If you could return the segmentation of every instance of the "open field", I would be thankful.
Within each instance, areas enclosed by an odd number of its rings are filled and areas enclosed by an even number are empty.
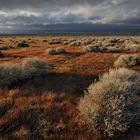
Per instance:
[[[87,124],[79,114],[79,101],[84,97],[88,87],[93,83],[99,80],[101,75],[112,69],[124,67],[134,71],[139,75],[140,71],[140,36],[73,36],[4,36],[0,37],[0,63],[2,66],[0,66],[0,140],[99,140],[108,139],[115,140],[140,139],[139,121],[135,125],[131,124],[129,131],[115,133],[115,137],[111,137],[103,133],[100,125],[95,131],[90,130]],[[11,69],[7,72],[8,78],[3,81],[2,72],[2,67],[5,67],[4,71]],[[38,57],[28,66],[26,58],[31,58],[34,57]],[[11,63],[18,64],[12,67],[18,71],[9,73],[12,69],[8,68],[13,65]],[[32,63],[38,65],[35,68],[31,69]],[[8,66],[3,66],[4,63],[8,63]],[[45,62],[47,62],[47,66],[44,66]],[[37,71],[38,69],[43,71]],[[131,82],[136,80],[133,79]]]

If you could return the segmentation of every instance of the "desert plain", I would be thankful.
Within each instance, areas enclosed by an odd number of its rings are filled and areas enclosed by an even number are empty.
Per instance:
[[[104,134],[100,128],[95,131],[89,130],[88,126],[79,114],[79,102],[85,95],[90,84],[98,82],[99,78],[105,73],[107,73],[112,69],[124,67],[135,72],[139,75],[140,71],[140,36],[33,36],[0,36],[0,66],[0,91],[0,140],[89,140],[118,139],[116,140],[140,139],[139,134],[140,132],[139,127],[140,123],[135,124],[135,129],[120,134],[115,134],[115,137],[108,137],[108,134]],[[7,64],[5,71],[11,66],[15,64],[19,66],[23,64],[25,60],[30,58],[43,61],[42,64],[47,63],[48,72],[47,74],[35,75],[24,79],[28,74],[23,76],[23,79],[18,79],[16,82],[16,77],[20,75],[20,71],[14,71],[16,76],[10,77],[12,74],[7,73],[8,78],[15,78],[13,81],[2,77],[1,67],[5,64]],[[2,82],[4,78],[10,83]],[[123,60],[119,61],[121,56]]]

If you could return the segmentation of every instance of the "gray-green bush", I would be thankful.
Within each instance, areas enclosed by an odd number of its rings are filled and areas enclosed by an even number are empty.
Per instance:
[[[57,48],[56,51],[57,54],[62,54],[66,53],[65,49],[63,48]]]
[[[14,84],[18,82],[22,79],[23,79],[24,76],[21,66],[16,64],[10,63],[3,63],[5,64],[0,64],[0,86],[11,86],[9,85]]]
[[[116,134],[124,133],[128,131],[140,118],[140,102],[138,98],[138,94],[140,91],[140,76],[136,73],[133,71],[124,68],[120,68],[120,69],[111,70],[110,72],[103,75],[97,83],[92,83],[87,90],[85,96],[81,99],[78,107],[80,112],[81,117],[87,122],[90,129],[94,130],[99,127],[104,126],[102,129],[105,134],[108,134],[109,137],[113,137]]]
[[[140,57],[136,55],[121,55],[114,63],[114,67],[118,68],[121,67],[130,67],[135,66],[140,64]]]
[[[56,53],[55,49],[50,48],[46,50],[45,53],[51,55],[55,55]]]
[[[47,62],[36,57],[31,57],[33,58],[27,58],[23,61],[22,66],[23,71],[25,71],[26,75],[26,77],[31,77],[32,79],[32,77],[44,75],[50,72],[50,68]]]
[[[19,64],[8,63],[0,64],[0,86],[4,87],[8,87],[13,85],[15,84],[19,84],[19,82],[21,82],[31,78],[40,76],[45,75],[50,72],[50,68],[47,62],[36,57],[31,57],[33,58],[26,58],[21,65]]]

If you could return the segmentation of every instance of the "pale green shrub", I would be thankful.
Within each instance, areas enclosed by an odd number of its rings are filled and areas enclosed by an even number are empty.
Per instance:
[[[26,77],[31,78],[33,77],[45,75],[50,72],[50,68],[47,62],[36,57],[30,57],[32,58],[27,58],[23,61],[22,66],[23,71],[25,71],[26,75]]]
[[[88,89],[84,97],[81,99],[78,107],[80,112],[81,117],[87,122],[90,129],[93,130],[102,126],[102,131],[110,137],[112,137],[116,134],[124,133],[128,131],[131,127],[135,125],[140,118],[140,102],[138,98],[138,94],[140,91],[140,76],[136,73],[130,70],[123,68],[121,69],[115,70],[111,70],[110,72],[105,74],[100,78],[99,82],[91,84]]]
[[[114,63],[114,67],[118,68],[121,67],[130,67],[135,66],[140,64],[140,57],[136,55],[121,55]]]

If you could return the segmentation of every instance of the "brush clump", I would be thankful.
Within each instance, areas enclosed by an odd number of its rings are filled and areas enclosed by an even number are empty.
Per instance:
[[[50,68],[47,62],[36,57],[31,57],[33,58],[28,58],[24,59],[22,64],[7,63],[1,64],[0,65],[0,86],[3,87],[7,87],[18,84],[28,79],[30,79],[36,77],[45,75],[49,73],[50,72]]]
[[[114,67],[118,68],[123,67],[132,67],[140,64],[140,57],[136,55],[121,55],[114,63]]]
[[[79,109],[81,117],[86,121],[88,125],[91,130],[95,130],[100,127],[103,126],[101,129],[106,134],[110,137],[113,137],[120,134],[120,133],[124,133],[128,131],[133,125],[134,127],[136,123],[140,118],[140,102],[138,98],[138,94],[140,90],[140,76],[136,73],[133,71],[123,68],[119,68],[121,69],[110,70],[110,72],[103,75],[97,83],[93,83],[89,86],[85,95],[80,101],[79,105]]]

